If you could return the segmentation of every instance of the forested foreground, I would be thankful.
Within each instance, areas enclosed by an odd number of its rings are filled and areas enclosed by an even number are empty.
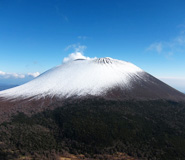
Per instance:
[[[185,159],[185,104],[176,102],[159,100],[153,101],[113,101],[93,98],[95,99],[86,99],[68,103],[53,110],[47,110],[41,113],[38,113],[30,117],[22,113],[20,113],[12,118],[11,122],[5,122],[0,125],[0,160],[19,159],[56,159],[70,153],[80,159],[112,159],[120,154],[126,159],[175,160],[181,160]]]

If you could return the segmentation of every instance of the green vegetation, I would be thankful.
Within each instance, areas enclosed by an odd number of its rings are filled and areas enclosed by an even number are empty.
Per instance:
[[[160,160],[166,160],[185,159],[185,104],[168,101],[159,100],[157,101],[109,101],[102,99],[86,99],[68,103],[54,110],[48,110],[29,117],[21,113],[13,117],[12,121],[4,123],[0,125],[0,159],[15,159],[22,156],[28,156],[37,159],[56,159],[57,155],[67,152],[74,154],[83,154],[87,157],[93,157],[94,154],[112,154],[116,152],[122,152],[140,159]]]

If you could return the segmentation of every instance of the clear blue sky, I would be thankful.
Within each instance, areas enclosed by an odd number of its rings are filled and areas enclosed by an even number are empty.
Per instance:
[[[41,73],[57,65],[61,64],[64,57],[73,52],[72,47],[67,50],[66,48],[71,45],[82,46],[86,46],[86,50],[84,50],[84,55],[90,57],[110,57],[131,62],[153,75],[161,78],[177,78],[185,81],[185,0],[0,0],[0,72],[1,76],[9,74],[23,74],[39,72]]]

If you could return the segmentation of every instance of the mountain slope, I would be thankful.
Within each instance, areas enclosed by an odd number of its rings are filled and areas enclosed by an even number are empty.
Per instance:
[[[89,98],[85,99],[80,99],[77,101],[73,101],[60,105],[53,110],[47,110],[30,116],[20,113],[15,116],[13,116],[11,121],[0,124],[0,159],[8,160],[11,159],[15,160],[20,159],[29,159],[58,160],[57,156],[61,156],[67,152],[77,155],[85,155],[84,159],[114,159],[104,157],[104,155],[109,154],[114,155],[114,153],[120,152],[128,154],[138,160],[185,160],[185,103],[160,100],[140,101],[131,100],[127,101],[122,101],[108,100],[97,98]],[[97,154],[102,155],[102,157],[98,158]]]

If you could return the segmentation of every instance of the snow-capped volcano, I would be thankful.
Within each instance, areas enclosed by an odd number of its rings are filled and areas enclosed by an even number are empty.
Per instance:
[[[102,98],[106,100],[120,101],[129,100],[134,101],[156,100],[160,99],[174,101],[185,101],[185,95],[162,82],[131,63],[110,58],[96,58],[92,59],[76,59],[72,61],[64,63],[61,65],[51,69],[42,74],[33,80],[20,86],[0,92],[0,123],[10,119],[12,115],[16,115],[19,112],[23,112],[28,115],[31,115],[48,109],[50,110],[61,106],[65,103],[80,101],[85,98],[90,100]]]
[[[69,97],[75,95],[79,96],[90,95],[99,95],[103,93],[108,89],[113,87],[120,86],[123,88],[130,88],[132,84],[131,85],[131,80],[135,79],[136,80],[142,77],[141,76],[142,70],[136,66],[128,62],[117,60],[110,58],[97,58],[93,59],[77,59],[61,65],[51,69],[47,71],[35,79],[23,85],[7,90],[0,92],[0,97],[12,98],[16,98],[20,97],[24,98],[35,97],[39,98],[47,96]]]
[[[40,76],[29,82],[23,85],[10,89],[0,92],[0,97],[3,97],[5,99],[30,99],[51,98],[55,97],[60,98],[78,97],[89,96],[99,96],[108,98],[131,99],[169,99],[178,100],[185,99],[183,94],[170,87],[152,76],[133,64],[128,62],[114,59],[110,58],[95,58],[93,59],[76,59],[53,68],[40,75]]]

